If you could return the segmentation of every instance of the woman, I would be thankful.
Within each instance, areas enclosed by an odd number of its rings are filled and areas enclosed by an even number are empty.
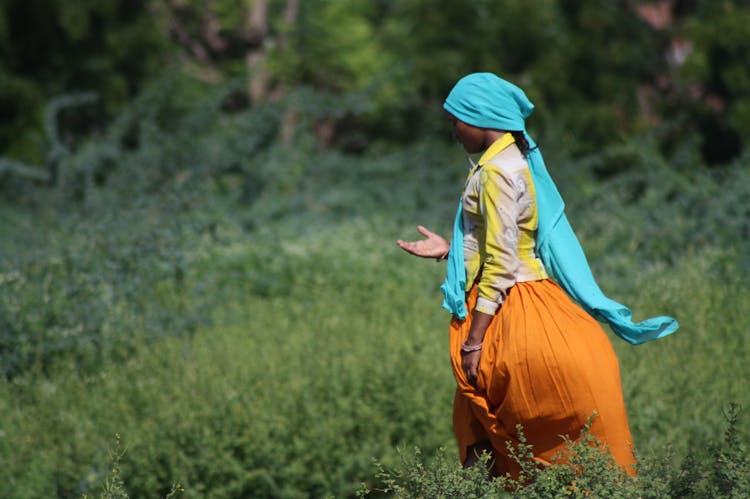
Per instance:
[[[548,464],[566,446],[561,434],[576,440],[594,413],[590,431],[606,446],[616,461],[630,473],[634,473],[631,436],[623,400],[617,358],[604,331],[594,317],[607,321],[615,333],[635,345],[670,334],[678,328],[676,320],[662,316],[633,324],[630,310],[602,294],[591,274],[581,248],[564,215],[564,205],[537,148],[525,131],[525,120],[535,108],[520,88],[490,73],[474,73],[459,80],[443,104],[453,125],[454,135],[468,154],[484,152],[467,177],[454,226],[453,244],[420,225],[417,229],[426,239],[410,242],[399,240],[397,245],[416,256],[448,260],[448,275],[442,288],[445,298],[443,306],[453,313],[450,329],[450,352],[457,386],[453,419],[462,464],[472,466],[483,449],[493,454],[495,474],[517,476],[520,467],[508,454],[507,443],[514,447],[519,443],[516,427],[519,423],[537,461]]]

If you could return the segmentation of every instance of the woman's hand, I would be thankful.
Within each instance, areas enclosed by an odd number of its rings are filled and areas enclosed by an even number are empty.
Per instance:
[[[481,350],[471,352],[462,352],[462,369],[470,385],[477,387],[477,377],[481,354]]]
[[[477,386],[477,379],[482,347],[486,331],[493,319],[493,315],[488,314],[475,310],[472,315],[472,320],[469,332],[466,341],[461,345],[462,369],[469,383],[476,388]]]
[[[425,258],[432,258],[441,259],[446,257],[450,249],[450,245],[444,238],[420,225],[416,229],[426,238],[419,241],[408,242],[401,240],[397,240],[398,246],[413,255]]]

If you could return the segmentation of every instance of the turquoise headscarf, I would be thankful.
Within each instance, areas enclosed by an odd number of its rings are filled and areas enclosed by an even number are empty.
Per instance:
[[[547,170],[540,151],[525,129],[525,120],[534,111],[534,106],[519,87],[491,73],[473,73],[459,80],[445,100],[444,109],[463,122],[477,127],[511,131],[523,131],[531,149],[527,157],[536,191],[538,215],[537,248],[539,255],[552,278],[593,317],[608,323],[617,335],[632,344],[641,344],[673,333],[679,326],[675,319],[665,316],[650,318],[638,323],[633,323],[631,309],[605,296],[596,283],[580,244],[564,213],[564,202]],[[466,277],[463,250],[462,202],[459,203],[449,255],[446,280],[441,287],[444,297],[443,306],[459,319],[466,318],[465,295]]]

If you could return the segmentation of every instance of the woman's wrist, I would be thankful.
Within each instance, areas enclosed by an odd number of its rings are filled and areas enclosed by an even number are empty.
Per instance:
[[[469,344],[467,339],[467,342],[462,343],[461,348],[461,352],[464,353],[470,353],[478,351],[482,349],[483,344],[484,343],[480,341],[479,343],[473,344]]]

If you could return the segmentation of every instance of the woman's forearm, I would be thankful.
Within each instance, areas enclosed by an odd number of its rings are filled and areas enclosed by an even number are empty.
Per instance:
[[[466,342],[467,345],[474,345],[482,343],[484,337],[487,329],[491,321],[494,316],[492,315],[481,312],[475,310],[473,311],[471,327]]]

